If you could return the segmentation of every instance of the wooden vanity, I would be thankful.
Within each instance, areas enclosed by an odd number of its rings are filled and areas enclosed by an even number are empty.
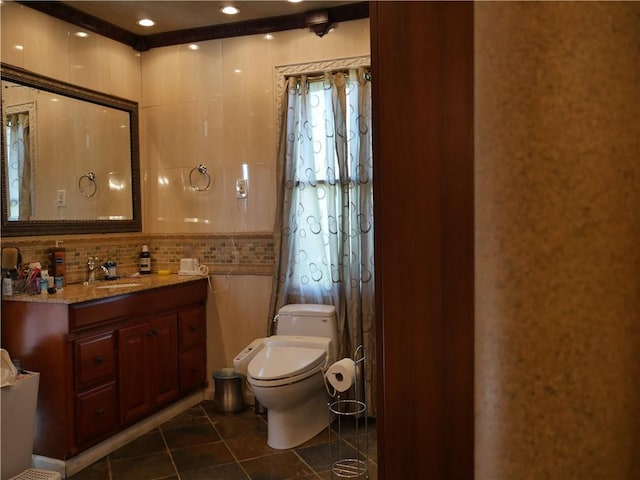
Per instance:
[[[88,285],[67,285],[62,292],[50,295],[19,295],[2,301],[2,345],[12,357],[21,360],[23,369],[40,372],[34,454],[66,460],[206,385],[206,316],[207,280],[201,277],[180,277],[176,275],[150,275],[130,280],[120,289],[115,283],[98,282]]]

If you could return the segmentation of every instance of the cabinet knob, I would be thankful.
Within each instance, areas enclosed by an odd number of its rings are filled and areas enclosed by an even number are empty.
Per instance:
[[[147,335],[150,336],[154,336],[158,334],[158,330],[154,329],[153,329],[149,331]]]
[[[189,325],[188,329],[192,332],[195,332],[197,329],[197,327],[193,325]]]
[[[94,358],[94,362],[98,364],[100,364],[104,362],[105,361],[105,357],[103,356],[97,356]]]
[[[101,416],[104,415],[105,412],[103,408],[98,408],[100,409],[97,409],[95,413],[96,413],[97,416]]]

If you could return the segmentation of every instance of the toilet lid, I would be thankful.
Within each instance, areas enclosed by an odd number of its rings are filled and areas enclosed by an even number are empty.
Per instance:
[[[260,380],[276,380],[295,376],[310,370],[319,365],[325,360],[326,351],[321,349],[280,346],[269,346],[260,351],[253,360],[249,363],[248,370],[248,376]]]

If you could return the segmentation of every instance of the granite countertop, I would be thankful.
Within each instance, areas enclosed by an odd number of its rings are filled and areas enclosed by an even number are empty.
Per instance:
[[[4,296],[3,300],[11,301],[57,303],[72,304],[143,291],[160,287],[175,285],[201,280],[207,277],[199,276],[184,276],[176,274],[152,274],[130,277],[124,277],[114,280],[99,280],[86,285],[81,283],[67,285],[62,289],[53,294],[44,293],[36,294],[15,294],[11,296]]]

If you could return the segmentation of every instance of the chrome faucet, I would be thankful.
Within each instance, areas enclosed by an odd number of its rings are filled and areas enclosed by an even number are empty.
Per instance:
[[[98,257],[89,257],[87,261],[87,276],[86,280],[89,284],[90,283],[95,281],[95,274],[96,266],[98,259]]]

